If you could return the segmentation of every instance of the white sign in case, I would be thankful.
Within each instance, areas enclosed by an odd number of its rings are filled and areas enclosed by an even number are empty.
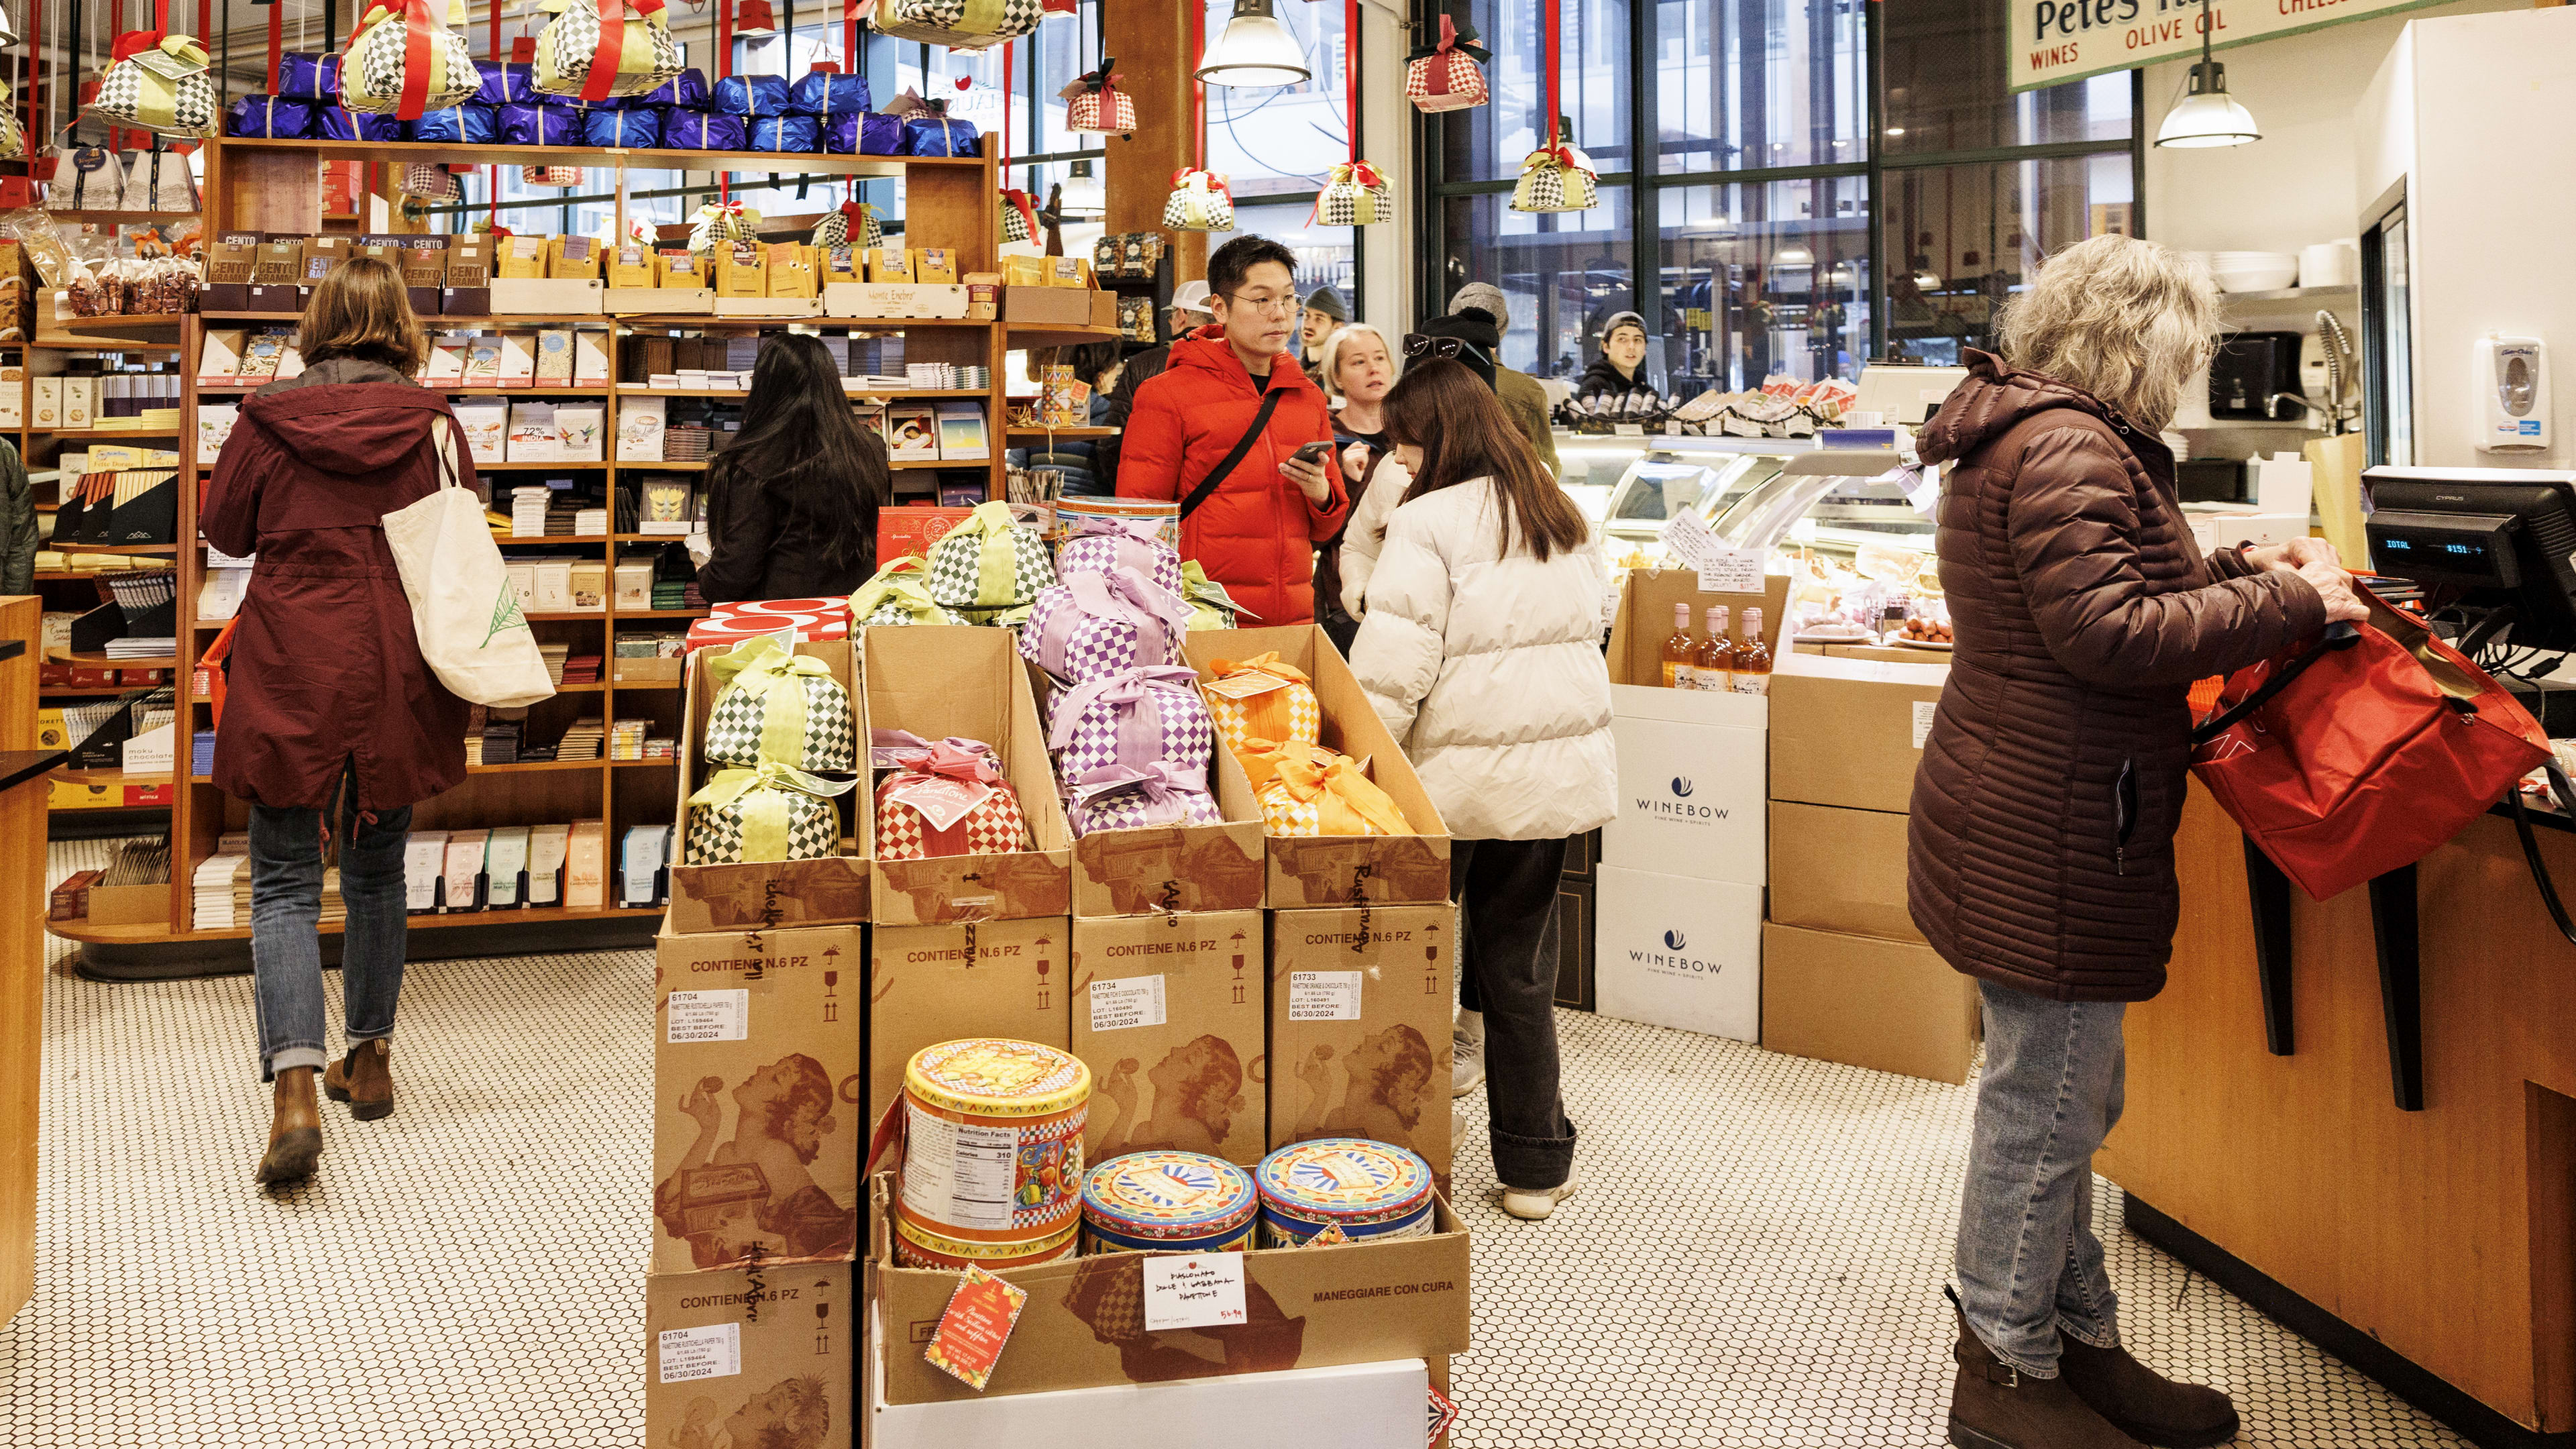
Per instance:
[[[1690,878],[1605,865],[1599,868],[1596,892],[1596,1004],[1601,1015],[1758,1043],[1760,1033],[1762,890],[1761,886]]]

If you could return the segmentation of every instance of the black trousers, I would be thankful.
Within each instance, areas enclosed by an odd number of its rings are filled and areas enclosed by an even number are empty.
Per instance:
[[[1452,890],[1461,907],[1461,1006],[1483,1013],[1492,1156],[1498,1178],[1507,1187],[1538,1189],[1562,1184],[1570,1173],[1577,1131],[1563,1110],[1553,1000],[1558,964],[1555,906],[1568,840],[1561,838],[1534,841],[1458,840],[1452,844]]]

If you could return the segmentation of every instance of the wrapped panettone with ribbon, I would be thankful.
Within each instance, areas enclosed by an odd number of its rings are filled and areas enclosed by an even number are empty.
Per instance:
[[[690,797],[684,860],[693,865],[748,863],[821,858],[839,852],[839,816],[835,798],[855,788],[855,778],[825,780],[774,761],[756,767],[720,769]]]
[[[693,253],[707,253],[721,244],[755,241],[760,215],[756,210],[748,210],[738,201],[709,201],[701,207],[693,220],[687,248]]]
[[[1267,652],[1246,661],[1213,661],[1211,678],[1201,686],[1217,734],[1240,759],[1253,741],[1279,741],[1313,745],[1320,742],[1321,708],[1307,675],[1281,660],[1276,652]]]
[[[1235,229],[1235,214],[1228,181],[1225,175],[1201,168],[1182,168],[1174,173],[1162,220],[1166,229],[1198,231],[1231,231]]]
[[[202,137],[215,135],[219,113],[217,90],[206,50],[195,37],[167,34],[167,0],[156,5],[155,29],[122,32],[113,39],[111,63],[100,80],[90,108],[123,124],[174,137]]]
[[[1098,830],[1149,828],[1176,825],[1209,825],[1223,823],[1222,810],[1206,789],[1204,772],[1187,770],[1166,759],[1142,766],[1115,765],[1100,767],[1066,779],[1069,825],[1077,839]]]
[[[927,554],[929,587],[934,600],[979,622],[1035,602],[1040,592],[1056,582],[1052,561],[1037,533],[1014,523],[1008,504],[995,501],[977,505],[968,516],[932,545]]]
[[[1310,223],[1318,221],[1325,226],[1369,225],[1392,220],[1395,212],[1390,186],[1374,164],[1361,159],[1331,166],[1326,185],[1319,194]]]
[[[1191,559],[1182,566],[1182,593],[1191,610],[1187,628],[1192,631],[1238,628],[1238,618],[1247,613],[1231,597],[1222,584],[1207,578],[1201,563]]]
[[[856,201],[846,201],[818,220],[810,236],[810,244],[819,248],[845,245],[864,250],[873,250],[882,246],[885,235],[882,224],[872,205]]]
[[[1106,572],[1077,572],[1040,592],[1019,632],[1020,653],[1063,684],[1079,684],[1139,667],[1169,665],[1177,661],[1187,628],[1188,606],[1178,594],[1162,588],[1131,568],[1119,567]]]
[[[434,0],[405,0],[400,5],[378,0],[366,6],[352,32],[341,66],[342,106],[351,112],[392,113],[404,119],[417,119],[427,111],[460,105],[472,99],[483,83],[466,41],[455,28],[468,20],[464,0],[450,0],[443,24],[433,12]]]
[[[1077,133],[1122,134],[1135,131],[1136,115],[1131,97],[1116,85],[1124,77],[1114,71],[1115,59],[1105,57],[1098,67],[1077,77],[1058,93],[1067,103],[1066,130]]]
[[[1056,551],[1056,569],[1060,581],[1078,573],[1109,573],[1121,567],[1131,569],[1173,595],[1185,592],[1185,570],[1176,550],[1163,540],[1160,522],[1149,518],[1123,518],[1092,514],[1060,515],[1067,535]]]
[[[776,763],[804,771],[845,772],[855,769],[857,738],[850,695],[822,659],[797,654],[774,637],[762,636],[725,650],[702,653],[699,667],[706,669],[715,695],[704,730],[704,756],[709,762],[745,767]]]
[[[1262,808],[1265,832],[1277,836],[1413,835],[1417,833],[1392,798],[1366,776],[1359,761],[1313,744],[1253,739],[1237,753]]]
[[[1195,687],[1195,671],[1188,665],[1169,664],[1133,668],[1053,691],[1050,698],[1048,748],[1056,755],[1061,779],[1114,765],[1143,767],[1161,759],[1196,777],[1202,786],[1213,748],[1210,716]]]
[[[1036,30],[1047,9],[1039,0],[878,0],[872,16],[875,29],[893,38],[962,50],[977,50],[1019,38]]]
[[[981,741],[952,737],[931,743],[901,731],[879,730],[872,735],[874,763],[893,768],[876,789],[876,858],[893,861],[1014,852],[1028,849],[1029,832],[1017,794],[993,762],[990,746]]]
[[[1560,139],[1552,128],[1549,143],[1525,157],[1509,206],[1511,210],[1534,213],[1552,213],[1588,210],[1597,202],[1597,176],[1586,155]]]
[[[532,88],[543,95],[576,96],[593,104],[613,97],[642,96],[659,89],[679,75],[685,62],[679,45],[670,34],[664,0],[543,0],[541,7],[552,15],[539,37]],[[624,143],[649,147],[658,144],[658,124],[652,140]]]
[[[926,561],[917,555],[905,555],[889,562],[850,596],[850,614],[858,626],[968,625],[971,621],[934,600],[928,587]]]
[[[1028,192],[1017,188],[1001,188],[1000,193],[999,241],[1005,244],[1037,240],[1039,235],[1036,208]]]
[[[1486,105],[1490,95],[1480,64],[1490,60],[1490,53],[1476,42],[1479,36],[1472,26],[1461,31],[1452,18],[1444,13],[1439,20],[1439,39],[1415,48],[1407,58],[1405,94],[1419,112],[1434,113]]]

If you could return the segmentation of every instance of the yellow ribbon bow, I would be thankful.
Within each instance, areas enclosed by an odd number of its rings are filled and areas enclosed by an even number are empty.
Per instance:
[[[926,561],[915,554],[892,560],[849,598],[853,625],[861,625],[882,607],[890,604],[921,624],[948,624],[964,622],[932,597],[926,585]]]

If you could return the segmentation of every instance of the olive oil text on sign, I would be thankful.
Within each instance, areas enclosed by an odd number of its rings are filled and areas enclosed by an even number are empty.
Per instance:
[[[2204,10],[2198,0],[2012,0],[2007,55],[2009,88],[2016,92],[2170,60],[2196,57],[2201,49]],[[2341,23],[2420,7],[2440,0],[2213,0],[2206,12],[2211,48],[2223,49]]]

